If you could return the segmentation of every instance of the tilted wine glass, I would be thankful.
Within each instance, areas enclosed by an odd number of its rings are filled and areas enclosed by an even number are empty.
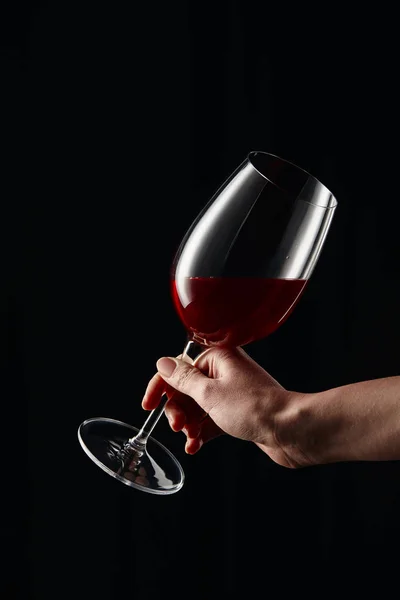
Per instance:
[[[171,293],[176,310],[189,335],[182,356],[193,363],[209,347],[219,345],[238,347],[270,335],[288,318],[299,300],[320,256],[337,204],[335,197],[320,181],[296,165],[271,154],[252,151],[215,193],[188,229],[173,260],[171,271]],[[170,494],[179,491],[184,483],[184,472],[177,458],[151,434],[164,410],[168,398],[164,395],[158,407],[152,411],[140,429],[109,418],[92,418],[83,422],[78,429],[78,438],[87,455],[106,472],[129,486],[154,494]]]

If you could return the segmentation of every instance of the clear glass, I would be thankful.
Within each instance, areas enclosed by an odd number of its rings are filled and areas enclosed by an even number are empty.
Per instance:
[[[187,331],[188,339],[182,357],[193,364],[208,347],[221,345],[234,347],[246,345],[271,334],[288,318],[302,295],[321,253],[337,204],[335,197],[320,181],[299,167],[274,155],[259,151],[250,153],[212,197],[188,229],[172,263],[171,272],[171,293],[177,313]],[[164,395],[158,407],[149,414],[141,429],[107,418],[88,419],[78,428],[78,438],[87,455],[106,472],[131,487],[154,494],[171,494],[181,489],[184,483],[184,472],[179,462],[167,448],[150,435],[164,410],[168,398]]]

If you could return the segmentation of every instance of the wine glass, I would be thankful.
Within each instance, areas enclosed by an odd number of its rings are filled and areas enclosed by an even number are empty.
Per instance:
[[[288,318],[301,297],[319,258],[337,205],[335,197],[320,181],[294,164],[266,152],[252,151],[215,193],[188,229],[172,262],[171,275],[171,292],[175,308],[189,336],[181,357],[193,364],[209,347],[221,345],[233,347],[243,346],[270,335]],[[152,411],[140,429],[116,420],[98,417],[85,420],[78,429],[78,438],[85,452],[103,470],[128,486],[154,494],[172,494],[181,489],[184,483],[184,472],[177,458],[150,434],[164,411],[167,399],[165,394],[158,407]]]

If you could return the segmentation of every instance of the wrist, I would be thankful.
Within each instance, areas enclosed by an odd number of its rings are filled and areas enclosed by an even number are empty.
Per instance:
[[[317,418],[314,410],[315,404],[313,397],[315,395],[284,390],[282,396],[280,407],[275,416],[273,434],[277,446],[287,459],[288,464],[293,468],[299,468],[313,465],[321,462],[321,457],[319,457],[319,449],[313,432],[317,430],[316,425]]]
[[[313,402],[309,402],[313,395],[289,391],[281,388],[275,390],[275,394],[269,397],[267,404],[268,408],[267,414],[264,420],[260,419],[264,424],[263,428],[264,432],[259,440],[255,441],[256,445],[276,463],[289,468],[299,468],[319,463],[313,452],[313,445],[310,441],[310,433],[314,427],[315,419],[313,413]]]

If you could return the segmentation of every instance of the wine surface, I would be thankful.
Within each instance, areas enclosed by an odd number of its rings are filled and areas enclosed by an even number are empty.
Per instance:
[[[241,278],[219,277],[186,277],[171,281],[173,301],[178,314],[187,331],[198,341],[206,345],[242,346],[270,335],[284,322],[293,310],[305,287],[307,280],[301,279]]]

